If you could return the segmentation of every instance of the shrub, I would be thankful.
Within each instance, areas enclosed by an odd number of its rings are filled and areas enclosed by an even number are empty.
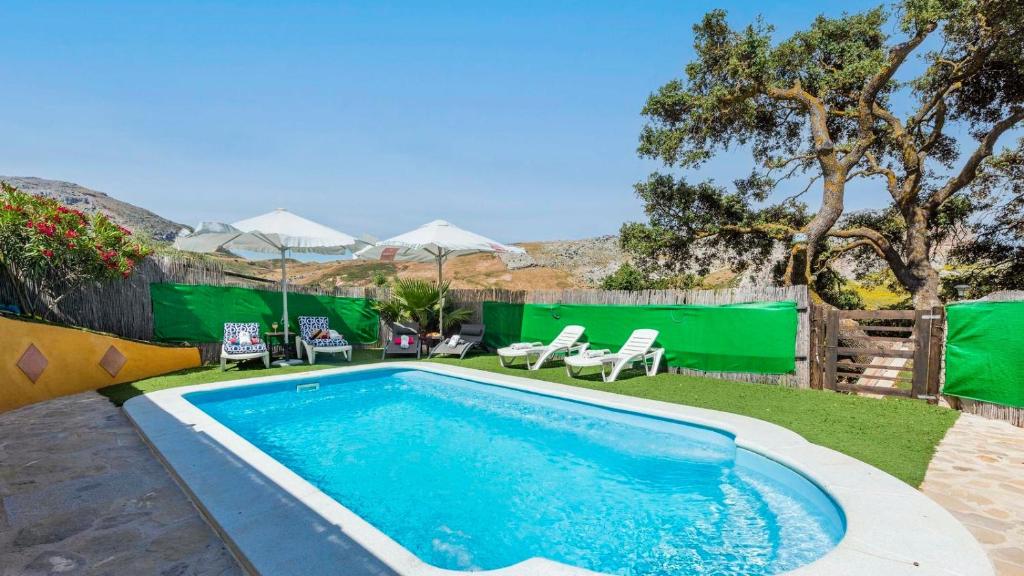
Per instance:
[[[25,193],[5,183],[0,183],[0,270],[13,286],[20,304],[27,313],[34,315],[41,310],[56,311],[57,304],[66,296],[85,283],[126,278],[130,276],[137,263],[152,251],[134,238],[131,231],[117,225],[103,214],[89,215],[67,207],[52,199]]]
[[[447,294],[449,285],[447,281],[440,284],[419,279],[397,279],[392,286],[390,299],[376,302],[374,306],[384,320],[388,322],[400,320],[415,320],[424,332],[437,329],[438,324],[440,304],[442,296]],[[457,308],[448,301],[444,302],[444,328],[449,329],[469,319],[472,315],[469,310]]]

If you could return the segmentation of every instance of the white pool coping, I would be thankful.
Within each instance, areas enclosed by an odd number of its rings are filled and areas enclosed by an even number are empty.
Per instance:
[[[787,574],[798,575],[945,575],[986,576],[994,574],[992,563],[972,535],[950,513],[922,493],[890,475],[853,458],[809,442],[788,429],[750,417],[449,365],[418,362],[389,362],[162,390],[129,400],[123,407],[132,421],[249,572],[270,576],[361,575],[450,576],[473,574],[483,576],[594,576],[594,572],[537,557],[500,569],[471,573],[437,568],[426,563],[366,521],[184,399],[183,394],[288,380],[311,374],[322,377],[371,370],[406,368],[435,372],[583,402],[707,426],[733,434],[737,446],[756,452],[799,471],[831,495],[844,511],[847,527],[843,540],[824,557]]]

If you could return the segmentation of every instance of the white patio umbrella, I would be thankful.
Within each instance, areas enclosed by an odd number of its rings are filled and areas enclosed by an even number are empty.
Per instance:
[[[438,286],[442,283],[444,261],[451,257],[487,252],[498,253],[524,253],[523,248],[503,244],[483,236],[460,228],[443,220],[435,220],[413,230],[385,240],[380,241],[357,252],[356,257],[362,259],[378,259],[384,261],[406,261],[425,262],[436,261],[438,274]],[[443,310],[444,302],[442,293],[439,320],[439,331],[443,338]]]
[[[282,323],[284,327],[284,338],[287,345],[289,336],[288,323],[288,284],[286,266],[287,252],[326,254],[343,254],[349,250],[355,250],[369,243],[292,213],[280,207],[272,212],[230,224],[215,222],[202,222],[193,233],[179,235],[173,245],[180,250],[196,252],[215,252],[222,249],[269,253],[279,253],[281,260],[281,283],[283,306]]]

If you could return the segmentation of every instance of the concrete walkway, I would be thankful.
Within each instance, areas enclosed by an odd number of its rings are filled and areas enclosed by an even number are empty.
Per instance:
[[[927,472],[922,491],[953,513],[975,536],[988,552],[1001,576],[1024,576],[1024,429],[969,414],[962,414],[940,444]]]
[[[0,576],[105,576],[110,575],[211,576],[242,575],[241,569],[218,538],[140,438],[123,413],[102,396],[91,392],[50,401],[0,414]]]

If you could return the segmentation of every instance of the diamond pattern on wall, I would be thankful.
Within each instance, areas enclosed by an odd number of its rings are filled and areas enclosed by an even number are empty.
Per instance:
[[[16,364],[19,369],[29,378],[31,382],[35,383],[44,371],[48,365],[48,360],[34,344],[30,344],[21,356]]]
[[[127,357],[116,348],[115,346],[111,345],[106,352],[98,364],[112,376],[110,377],[116,377],[127,361]]]

